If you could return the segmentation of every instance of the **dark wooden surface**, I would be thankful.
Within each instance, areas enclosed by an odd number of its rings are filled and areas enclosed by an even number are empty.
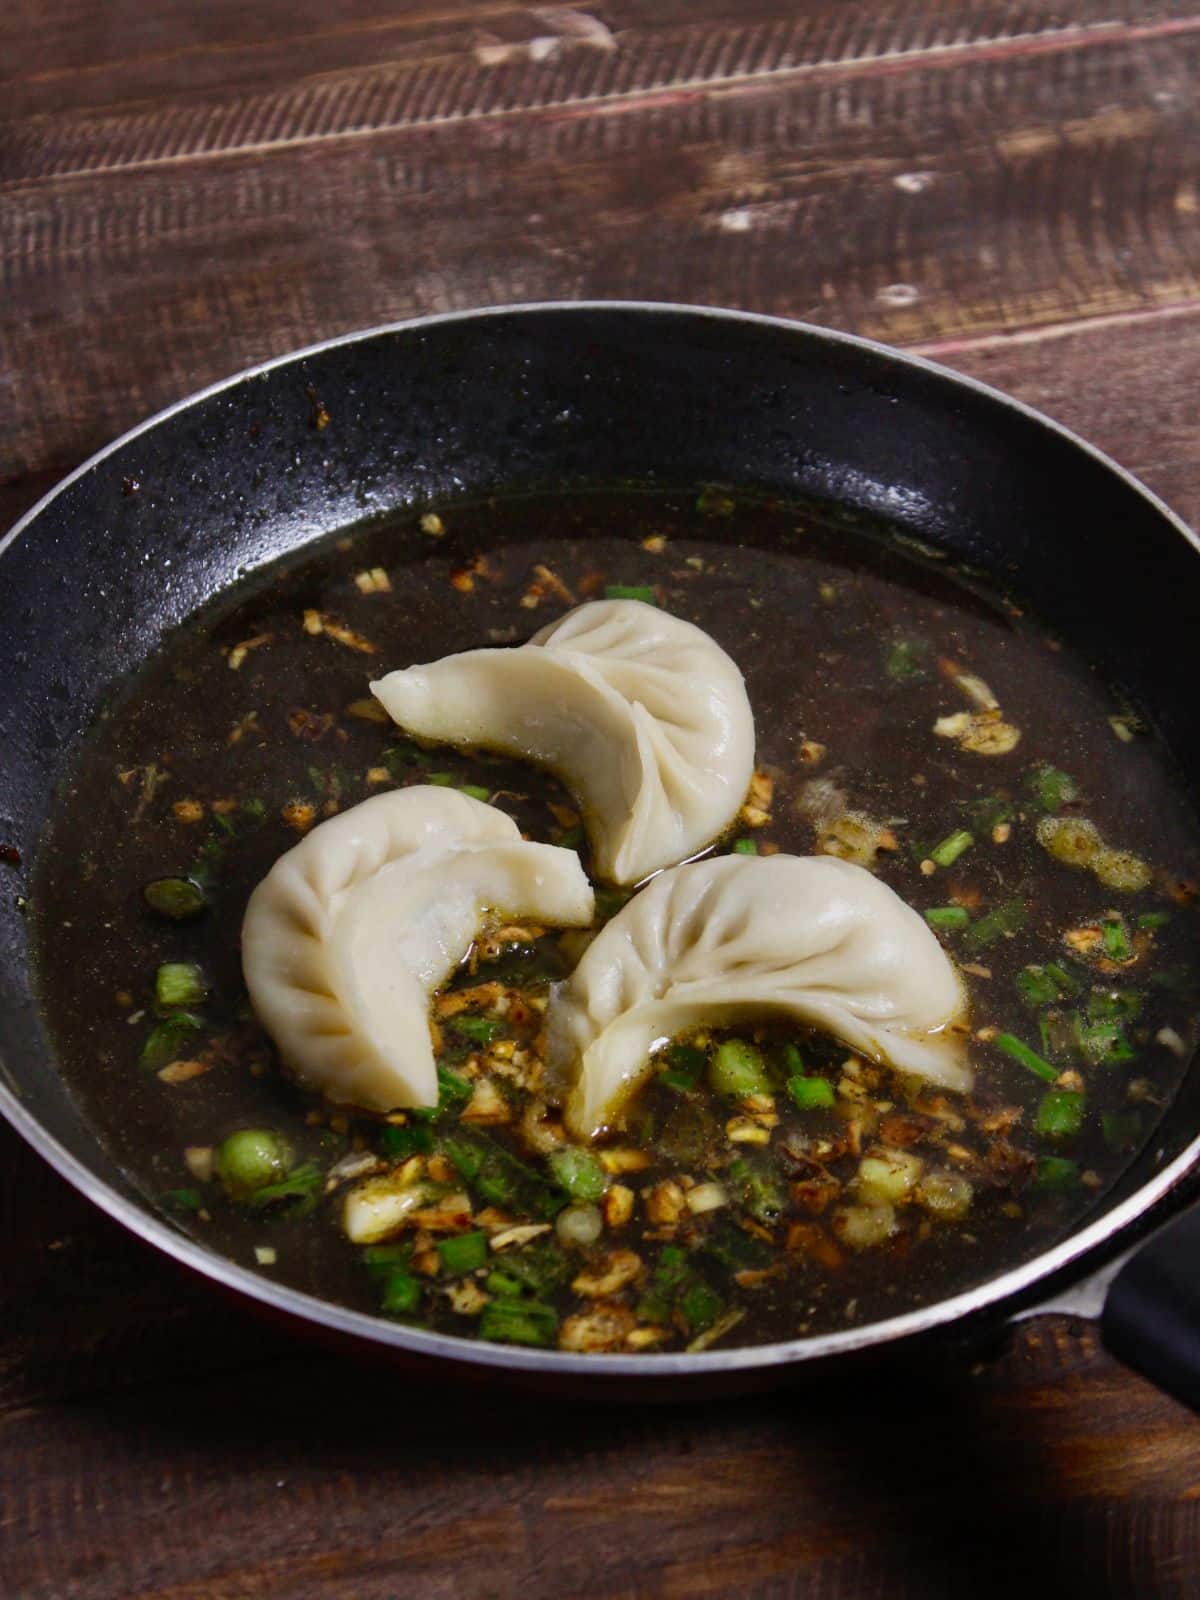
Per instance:
[[[6,525],[62,472],[144,414],[250,362],[336,332],[418,312],[546,297],[625,296],[726,304],[784,313],[910,345],[1023,396],[1107,447],[1193,521],[1200,518],[1200,115],[1200,11],[1133,0],[815,0],[632,0],[526,8],[490,0],[7,0],[0,16],[0,525]],[[1200,1429],[1192,1417],[1111,1362],[1086,1327],[1055,1321],[1026,1326],[1004,1348],[924,1374],[889,1372],[741,1402],[603,1412],[499,1394],[470,1395],[342,1367],[204,1292],[93,1212],[4,1130],[0,1146],[0,1594],[188,1600],[502,1596],[920,1600],[939,1595],[1194,1596],[1200,1593]]]

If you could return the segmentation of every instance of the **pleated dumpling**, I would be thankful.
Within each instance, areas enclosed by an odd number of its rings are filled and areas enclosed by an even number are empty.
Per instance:
[[[600,878],[629,885],[701,851],[730,826],[746,795],[755,763],[753,718],[741,673],[729,656],[702,629],[642,601],[616,600],[583,604],[517,648],[482,648],[393,672],[371,688],[397,724],[419,738],[445,743],[489,747],[548,767],[568,786],[580,807]]]
[[[867,870],[831,857],[733,856],[687,864],[663,873],[624,906],[588,947],[573,976],[553,991],[547,1019],[547,1064],[560,1081],[572,1083],[565,1119],[574,1134],[589,1139],[611,1121],[648,1071],[653,1049],[698,1025],[727,1026],[748,1019],[792,1019],[824,1030],[870,1058],[951,1089],[968,1091],[973,1080],[964,1052],[965,995],[954,968],[924,920]]]
[[[242,932],[243,967],[252,1004],[288,1066],[301,1081],[332,1099],[378,1111],[436,1104],[438,1089],[428,1018],[429,998],[465,955],[490,913],[502,920],[524,918],[569,927],[585,927],[592,919],[595,897],[574,851],[523,841],[515,821],[494,807],[444,787],[416,786],[380,794],[321,824],[277,861],[250,897]]]

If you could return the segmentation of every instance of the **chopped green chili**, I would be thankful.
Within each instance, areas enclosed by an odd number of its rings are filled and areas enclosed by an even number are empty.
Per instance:
[[[968,926],[970,920],[968,911],[964,907],[951,905],[926,909],[924,916],[929,925],[935,929],[954,930]]]
[[[996,1048],[1047,1082],[1054,1081],[1059,1077],[1058,1070],[1050,1063],[1013,1035],[1005,1032],[999,1032],[992,1041]]]
[[[724,1040],[714,1053],[709,1065],[709,1081],[714,1092],[739,1098],[756,1094],[771,1093],[772,1085],[762,1053],[754,1046],[741,1040]]]
[[[381,1299],[381,1309],[385,1315],[408,1317],[419,1311],[422,1295],[422,1285],[416,1277],[404,1270],[395,1270],[386,1276]]]
[[[964,944],[973,950],[985,948],[1000,938],[1016,934],[1025,926],[1027,919],[1026,903],[1020,898],[1005,902],[988,912],[970,927],[964,936]]]
[[[755,856],[759,853],[756,840],[751,837],[740,837],[734,841],[731,847],[733,853],[744,855]]]
[[[207,902],[203,889],[198,883],[187,877],[162,877],[147,883],[143,889],[143,899],[154,912],[173,921],[182,921],[198,915],[206,909]]]
[[[1084,1095],[1079,1092],[1064,1090],[1051,1090],[1042,1097],[1036,1114],[1035,1129],[1039,1135],[1051,1138],[1073,1137],[1079,1132],[1082,1125],[1084,1106]]]
[[[437,1243],[437,1251],[442,1268],[451,1275],[462,1275],[476,1270],[486,1264],[488,1253],[488,1237],[482,1230],[447,1237]]]
[[[640,601],[647,604],[656,604],[656,590],[651,586],[641,585],[607,584],[604,590],[604,597],[609,600],[631,600]]]
[[[1026,779],[1026,786],[1042,810],[1048,813],[1059,812],[1065,804],[1075,800],[1078,795],[1077,785],[1069,775],[1045,763],[1040,763],[1029,770]]]
[[[830,1108],[835,1104],[836,1098],[834,1086],[828,1079],[818,1076],[794,1075],[787,1080],[786,1087],[789,1096],[797,1108],[801,1111]]]
[[[479,1324],[479,1337],[491,1341],[537,1347],[548,1347],[554,1343],[559,1319],[551,1306],[524,1299],[497,1298],[488,1303],[483,1309]]]
[[[162,963],[157,969],[155,984],[155,1003],[160,1010],[171,1011],[180,1008],[192,1008],[202,1003],[209,993],[208,985],[200,968],[193,963],[181,962]]]
[[[930,857],[936,865],[944,868],[950,866],[962,856],[974,843],[973,835],[968,831],[959,829],[949,835],[930,851]]]
[[[603,1194],[607,1185],[606,1173],[599,1160],[592,1151],[580,1147],[567,1146],[551,1152],[547,1160],[555,1181],[575,1200],[588,1202],[598,1200]]]

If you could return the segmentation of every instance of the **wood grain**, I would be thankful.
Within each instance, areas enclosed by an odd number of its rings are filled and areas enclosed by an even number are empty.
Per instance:
[[[1068,13],[973,6],[953,32],[925,8],[839,8],[802,22],[618,27],[616,51],[576,41],[548,61],[481,65],[473,53],[449,79],[444,58],[276,91],[269,106],[230,95],[198,113],[159,98],[128,116],[16,120],[5,143],[0,231],[0,391],[8,422],[0,447],[0,482],[74,460],[161,405],[243,365],[335,333],[424,311],[543,298],[630,297],[741,305],[798,316],[900,342],[928,341],[1190,304],[1197,298],[1200,230],[1195,161],[1199,128],[1189,86],[1200,69],[1200,29],[1185,15],[1115,21],[1081,3]]]
[[[620,295],[743,305],[899,340],[1039,405],[1117,456],[1193,522],[1200,521],[1199,141],[1200,11],[1168,0],[879,0],[627,0],[528,7],[492,0],[11,0],[0,27],[0,528],[88,452],[147,413],[244,364],[335,333],[418,312],[534,298]],[[244,1600],[488,1596],[916,1600],[1020,1593],[1181,1600],[1200,1592],[1200,1448],[1194,1419],[1108,1360],[1089,1328],[1057,1320],[1025,1326],[1001,1347],[753,1400],[667,1410],[570,1408],[496,1391],[480,1398],[334,1362],[179,1273],[88,1205],[0,1128],[0,1594],[20,1600]]]

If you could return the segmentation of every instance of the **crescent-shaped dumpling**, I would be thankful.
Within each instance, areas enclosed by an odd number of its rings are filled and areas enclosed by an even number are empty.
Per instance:
[[[575,1074],[565,1116],[572,1133],[588,1139],[609,1123],[646,1074],[654,1048],[693,1026],[728,1026],[747,1018],[791,1018],[827,1031],[872,1059],[955,1090],[969,1090],[972,1080],[963,1045],[964,991],[954,968],[923,919],[866,869],[831,857],[733,856],[686,864],[662,874],[624,906],[588,947],[573,975],[553,991],[547,1018],[547,1064],[564,1081]]]
[[[577,799],[592,846],[599,877],[630,885],[705,848],[731,824],[745,797],[755,764],[753,718],[740,670],[715,641],[695,625],[640,601],[618,600],[583,604],[517,648],[479,649],[393,672],[371,688],[395,722],[417,737],[443,743],[484,746],[539,763],[559,776]]]
[[[497,809],[446,787],[416,786],[377,795],[321,824],[276,862],[250,898],[242,931],[243,968],[253,1007],[289,1067],[304,1083],[333,1099],[377,1111],[437,1104],[437,1077],[428,1021],[429,997],[465,955],[489,913],[571,927],[587,926],[593,915],[594,895],[574,851],[523,841],[515,821]]]

